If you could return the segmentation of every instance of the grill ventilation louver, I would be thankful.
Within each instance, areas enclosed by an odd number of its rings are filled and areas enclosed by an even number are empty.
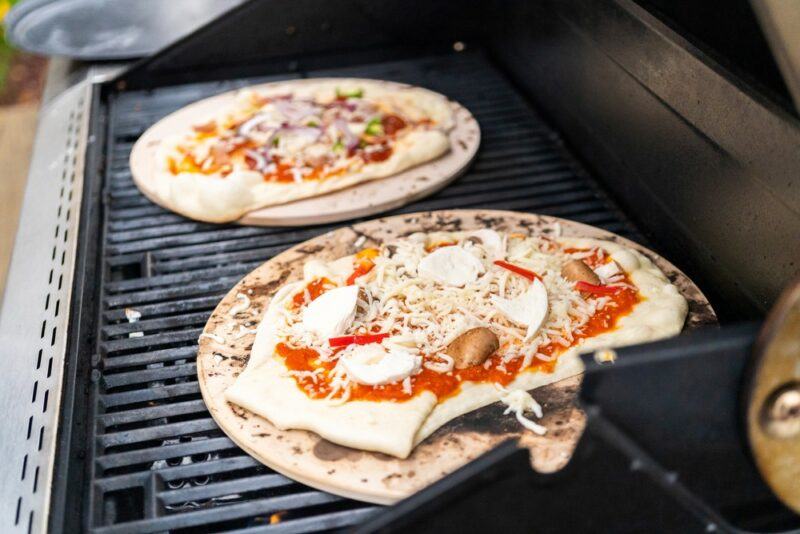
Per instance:
[[[13,513],[3,515],[1,531],[42,532],[47,522],[55,449],[57,424],[60,407],[64,362],[83,179],[84,145],[86,138],[87,85],[75,86],[43,109],[41,123],[49,126],[48,132],[39,132],[24,201],[23,214],[16,240],[22,244],[14,249],[21,254],[12,258],[3,310],[3,345],[6,351],[4,385],[22,392],[10,401],[14,405],[5,415],[2,444],[8,469],[17,475],[17,479],[0,487],[4,507],[11,509]],[[43,149],[41,140],[45,134],[48,141]]]

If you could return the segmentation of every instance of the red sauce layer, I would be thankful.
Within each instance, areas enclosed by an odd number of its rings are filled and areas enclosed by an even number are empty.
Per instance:
[[[259,148],[257,144],[251,141],[244,141],[225,150],[219,146],[213,147],[211,164],[203,168],[203,161],[197,161],[191,154],[186,153],[180,159],[168,158],[168,167],[171,174],[176,175],[183,172],[205,174],[205,175],[218,174],[224,177],[233,171],[232,161],[243,161],[248,168],[255,169],[257,162],[245,154],[246,150]],[[387,114],[381,118],[382,135],[376,136],[369,142],[362,141],[361,145],[353,149],[347,156],[359,156],[364,163],[377,163],[388,160],[393,153],[393,149],[387,142],[394,138],[396,133],[409,125],[398,115]],[[268,182],[288,183],[296,181],[294,175],[290,170],[294,167],[273,157],[276,168],[273,172],[263,172],[264,180]],[[219,135],[227,129],[236,128],[237,124],[218,127],[214,121],[193,127],[197,141]],[[327,179],[344,173],[345,169],[326,171],[325,166],[321,165],[313,168],[310,173],[302,176],[302,181],[311,181]],[[431,121],[419,121],[418,125],[426,124]],[[373,146],[369,151],[364,149]]]
[[[352,383],[350,400],[374,400],[405,401],[423,391],[431,391],[441,400],[457,393],[463,381],[507,385],[513,381],[521,369],[523,358],[518,358],[501,366],[501,358],[495,354],[490,359],[491,363],[487,368],[482,365],[463,369],[455,369],[450,373],[438,373],[423,367],[422,371],[413,377],[411,397],[404,391],[401,382],[377,387]],[[558,355],[581,341],[615,329],[620,318],[630,313],[641,298],[636,290],[624,288],[609,296],[610,303],[594,314],[580,329],[572,332],[572,340],[568,346],[554,342],[539,347],[538,352],[555,358],[549,361],[535,359],[527,369],[537,372],[551,373],[555,370]],[[316,384],[310,377],[295,377],[298,387],[312,398],[325,398],[332,390],[326,374],[334,367],[335,362],[322,361],[315,350],[308,348],[294,348],[280,342],[276,347],[276,352],[284,358],[288,369],[296,371],[311,371],[321,367],[327,371],[318,375]],[[593,268],[609,260],[593,255],[583,260]],[[632,284],[625,275],[624,283]],[[565,252],[579,252],[575,248]]]

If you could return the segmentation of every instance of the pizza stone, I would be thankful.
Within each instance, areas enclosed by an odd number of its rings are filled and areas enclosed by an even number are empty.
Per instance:
[[[532,466],[541,471],[555,471],[565,464],[583,428],[584,418],[573,401],[581,379],[575,369],[565,373],[566,378],[535,390],[532,394],[544,408],[544,418],[537,421],[548,428],[548,433],[541,437],[525,431],[512,416],[502,416],[504,407],[496,403],[458,417],[440,427],[434,420],[429,433],[406,459],[336,445],[305,430],[279,430],[264,418],[225,400],[225,394],[246,366],[255,336],[252,331],[278,288],[302,276],[303,265],[311,258],[330,260],[351,254],[360,248],[416,232],[473,230],[487,228],[510,232],[551,232],[558,226],[563,236],[589,237],[619,243],[646,256],[665,273],[689,303],[688,328],[715,321],[714,314],[699,289],[675,267],[643,247],[613,234],[581,224],[549,217],[498,211],[469,210],[424,213],[380,219],[334,231],[292,248],[267,262],[237,284],[214,311],[205,332],[245,332],[237,340],[234,335],[225,335],[223,344],[208,336],[201,339],[198,355],[198,376],[205,401],[212,415],[224,431],[247,452],[275,470],[311,486],[345,496],[377,503],[392,503],[424,487],[509,438],[516,438],[532,450]],[[250,304],[247,311],[230,316],[229,311],[240,302],[239,294],[249,295]],[[443,414],[444,421],[451,415]]]
[[[435,193],[462,174],[474,159],[480,143],[480,129],[476,120],[466,108],[433,91],[395,82],[348,78],[317,78],[267,83],[232,91],[196,102],[169,115],[148,129],[135,143],[130,156],[130,166],[134,183],[148,199],[165,208],[190,218],[212,222],[235,222],[248,225],[281,226],[298,226],[327,223],[361,217],[397,208]],[[363,170],[327,179],[288,184],[268,183],[250,173],[233,173],[224,178],[183,173],[175,177],[165,169],[165,157],[172,152],[178,138],[195,126],[216,117],[221,109],[228,109],[245,91],[268,95],[278,95],[290,92],[303,96],[320,90],[331,91],[339,87],[361,87],[377,93],[397,93],[428,107],[446,123],[441,130],[411,132],[389,159],[378,164],[366,166]]]

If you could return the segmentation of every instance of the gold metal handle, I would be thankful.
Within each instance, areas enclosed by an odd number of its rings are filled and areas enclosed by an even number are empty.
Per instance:
[[[747,394],[747,433],[755,461],[764,479],[781,501],[800,514],[800,280],[797,280],[781,297],[768,316],[754,348],[755,358]]]

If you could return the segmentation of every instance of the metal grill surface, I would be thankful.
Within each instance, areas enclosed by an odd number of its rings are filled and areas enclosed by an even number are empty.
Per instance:
[[[595,225],[640,241],[640,237],[565,149],[557,133],[549,128],[502,74],[480,53],[457,53],[335,70],[297,73],[283,77],[178,86],[139,92],[114,93],[109,96],[102,244],[102,278],[97,366],[92,384],[93,433],[90,448],[88,526],[96,532],[130,532],[261,529],[285,533],[337,529],[359,522],[377,508],[307,488],[267,469],[240,450],[220,431],[203,405],[195,374],[196,340],[217,300],[243,275],[285,248],[339,225],[328,225],[293,229],[223,226],[194,222],[157,207],[142,196],[131,181],[127,160],[133,143],[147,127],[165,115],[197,99],[251,83],[302,76],[356,76],[394,80],[425,86],[459,101],[473,112],[481,125],[483,141],[476,162],[465,175],[439,193],[396,212],[475,207],[529,211],[559,216]],[[140,311],[142,320],[130,324],[125,318],[126,307]]]

